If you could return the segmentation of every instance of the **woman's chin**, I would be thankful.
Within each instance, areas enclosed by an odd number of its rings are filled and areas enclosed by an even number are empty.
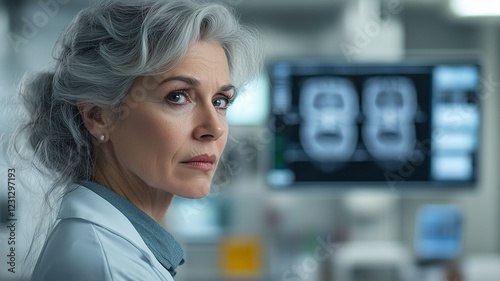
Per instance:
[[[200,185],[194,186],[190,189],[188,190],[184,190],[175,195],[185,198],[192,199],[200,199],[205,197],[209,194],[210,190],[210,184],[205,184],[207,185]]]

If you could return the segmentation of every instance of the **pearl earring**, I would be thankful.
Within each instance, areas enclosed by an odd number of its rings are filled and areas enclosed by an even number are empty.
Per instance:
[[[104,141],[105,139],[104,135],[101,135],[100,138],[101,141]]]

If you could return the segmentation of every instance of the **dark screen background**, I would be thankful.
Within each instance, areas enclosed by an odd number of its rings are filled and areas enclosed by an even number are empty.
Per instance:
[[[405,65],[389,66],[376,65],[354,66],[301,65],[290,65],[291,71],[288,77],[291,93],[291,107],[288,112],[274,116],[277,127],[284,125],[280,131],[275,133],[274,169],[289,169],[295,173],[295,182],[386,182],[388,176],[395,175],[398,180],[410,182],[417,181],[430,181],[430,145],[432,112],[431,108],[432,88],[432,66],[409,66]],[[288,151],[303,151],[299,138],[300,119],[298,109],[299,97],[302,84],[305,80],[312,77],[329,75],[348,79],[354,84],[358,97],[360,112],[357,120],[358,136],[355,158],[348,162],[317,163],[304,152],[298,161],[289,161],[286,156]],[[417,143],[426,143],[425,149],[421,149],[419,145],[415,145],[414,163],[411,157],[409,162],[402,162],[397,159],[385,163],[381,166],[365,149],[361,135],[361,129],[365,120],[362,114],[362,93],[364,81],[375,76],[402,76],[408,78],[413,82],[416,89],[418,107],[415,125]]]

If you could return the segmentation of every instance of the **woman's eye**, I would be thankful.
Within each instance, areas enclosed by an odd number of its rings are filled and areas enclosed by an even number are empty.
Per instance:
[[[172,103],[181,104],[186,103],[188,100],[186,96],[187,94],[183,91],[176,91],[167,95],[165,99],[170,102]]]
[[[213,105],[218,108],[225,109],[229,106],[230,102],[228,98],[224,97],[219,97],[213,101]]]

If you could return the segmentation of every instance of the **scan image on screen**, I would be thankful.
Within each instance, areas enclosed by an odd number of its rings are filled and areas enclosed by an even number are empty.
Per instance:
[[[325,76],[323,77],[316,77],[307,79],[302,85],[300,96],[299,109],[300,117],[302,121],[300,125],[299,131],[300,142],[305,152],[318,167],[325,170],[333,170],[340,164],[346,163],[352,156],[355,150],[358,137],[358,130],[356,122],[359,110],[358,95],[355,90],[353,84],[348,79]]]
[[[321,185],[331,186],[355,183],[392,186],[396,183],[402,187],[425,183],[429,186],[447,186],[472,185],[476,182],[480,124],[479,88],[480,84],[480,68],[476,63],[392,64],[342,64],[306,60],[302,61],[281,61],[274,64],[269,71],[272,84],[270,126],[273,136],[267,180],[270,186],[283,187]]]
[[[417,112],[417,103],[415,87],[412,81],[405,77],[397,76],[389,77],[373,77],[368,79],[363,83],[362,102],[363,115],[365,119],[362,126],[362,140],[367,150],[378,162],[381,167],[386,168],[396,165],[403,159],[407,159],[414,150],[416,141],[415,130],[415,116]]]

